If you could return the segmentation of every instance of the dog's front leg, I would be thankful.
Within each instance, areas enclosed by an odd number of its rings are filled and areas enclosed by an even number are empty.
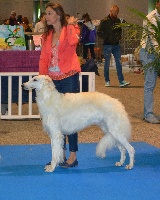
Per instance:
[[[62,162],[63,162],[63,149],[64,139],[63,141],[64,136],[60,133],[62,132],[59,132],[55,134],[50,136],[51,140],[52,157],[52,160],[50,164],[45,166],[45,171],[48,172],[53,172],[58,164]]]

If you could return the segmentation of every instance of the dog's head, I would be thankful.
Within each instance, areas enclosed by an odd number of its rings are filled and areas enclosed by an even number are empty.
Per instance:
[[[22,88],[26,90],[35,89],[36,89],[40,90],[44,85],[45,84],[52,83],[52,80],[49,76],[45,75],[37,75],[39,76],[34,76],[32,79],[27,82],[22,84]]]

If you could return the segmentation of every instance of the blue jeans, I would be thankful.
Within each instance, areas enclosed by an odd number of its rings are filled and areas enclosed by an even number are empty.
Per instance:
[[[154,103],[153,95],[153,91],[155,87],[157,78],[157,72],[153,69],[152,71],[151,68],[147,69],[146,69],[145,73],[144,90],[144,116],[145,118],[149,118],[152,117],[153,113],[153,101]],[[153,62],[154,58],[154,54],[149,54],[146,50],[142,48],[140,51],[140,58],[143,66],[151,62]]]
[[[125,81],[124,80],[124,78],[122,72],[121,56],[121,52],[120,45],[104,45],[104,59],[105,57],[104,73],[105,80],[106,82],[110,81],[109,75],[109,71],[110,63],[111,53],[112,53],[115,59],[116,65],[117,74],[119,82]]]
[[[79,74],[80,73],[78,73],[74,75],[64,79],[60,80],[53,80],[54,83],[57,90],[61,93],[79,93],[80,91]],[[78,151],[78,134],[76,133],[72,133],[74,134],[68,135],[69,149],[70,152],[74,152]],[[66,135],[64,138],[64,149],[66,149]]]

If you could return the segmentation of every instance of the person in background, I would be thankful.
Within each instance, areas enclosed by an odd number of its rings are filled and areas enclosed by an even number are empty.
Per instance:
[[[14,25],[18,25],[16,18],[16,12],[14,11],[12,11],[9,19],[9,25],[14,26]]]
[[[83,18],[84,22],[82,26],[81,35],[80,43],[84,44],[83,45],[83,59],[82,63],[84,64],[85,63],[87,58],[88,58],[88,50],[90,50],[91,57],[95,60],[96,56],[95,58],[95,53],[94,49],[96,38],[96,30],[94,24],[92,22],[90,17],[88,13],[82,15],[82,20]]]
[[[23,17],[22,20],[22,25],[24,28],[24,32],[32,32],[32,29],[29,23],[29,21],[27,17]]]
[[[18,15],[17,18],[17,23],[20,25],[22,25],[22,15]]]
[[[119,86],[122,87],[127,86],[131,83],[125,81],[124,78],[122,71],[121,56],[120,39],[121,39],[122,31],[121,27],[115,28],[115,25],[117,25],[121,23],[121,19],[118,18],[119,8],[117,5],[113,5],[110,9],[110,13],[107,17],[102,20],[101,21],[97,31],[97,35],[103,39],[104,56],[105,60],[104,68],[105,86],[108,87],[110,86],[109,70],[110,64],[111,54],[113,54],[114,58],[115,58],[117,74],[119,82]]]
[[[145,69],[144,75],[145,73],[144,90],[144,120],[149,123],[156,124],[160,123],[160,118],[157,117],[153,112],[153,101],[154,103],[153,96],[153,92],[156,85],[156,82],[158,74],[156,70],[151,66],[147,69]],[[153,62],[155,58],[154,53],[150,53],[148,47],[150,48],[154,48],[159,45],[158,44],[152,37],[152,33],[151,35],[148,35],[148,37],[142,38],[141,44],[142,48],[140,50],[140,58],[142,62],[143,67],[144,66],[148,64]],[[160,21],[160,0],[156,1],[156,8],[146,16],[149,21],[153,24],[157,26],[157,20]],[[144,26],[146,26],[145,20],[144,22]]]
[[[45,13],[46,23],[45,32],[42,37],[42,47],[39,64],[39,75],[49,75],[52,79],[54,83],[57,90],[61,93],[79,93],[80,91],[79,75],[80,71],[80,65],[78,57],[76,53],[76,48],[79,41],[80,30],[77,24],[77,19],[70,17],[67,22],[64,11],[60,4],[52,3],[47,3]],[[64,140],[64,162],[59,165],[66,168],[78,166],[78,162],[76,156],[76,151],[78,151],[78,133],[74,133],[68,136],[69,148],[70,154],[68,160],[65,155],[66,145],[66,140]]]
[[[34,32],[43,33],[44,31],[45,17],[45,13],[41,13],[39,22],[36,23],[34,30]]]
[[[9,19],[6,19],[4,20],[2,25],[9,25]]]

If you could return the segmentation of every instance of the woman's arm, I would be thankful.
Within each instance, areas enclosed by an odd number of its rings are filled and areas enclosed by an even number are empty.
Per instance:
[[[50,44],[49,46],[48,40],[50,38],[47,38],[45,41],[44,38],[44,34],[42,37],[42,46],[40,58],[39,63],[39,74],[42,75],[46,75],[48,72],[48,68],[49,60],[50,54],[49,56],[47,49],[48,51]],[[51,36],[47,36],[49,37]]]
[[[80,35],[80,31],[79,27],[77,23],[77,18],[71,17],[68,19],[67,31],[68,41],[70,45],[74,45],[79,43]]]
[[[67,31],[68,41],[70,45],[74,45],[79,43],[80,37],[80,30],[78,26],[79,25],[67,25]]]

